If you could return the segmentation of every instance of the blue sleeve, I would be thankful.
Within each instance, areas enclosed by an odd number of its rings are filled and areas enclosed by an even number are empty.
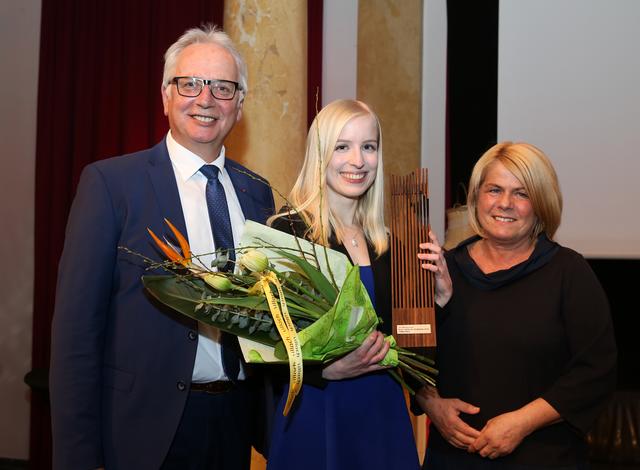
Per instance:
[[[103,465],[102,444],[101,407],[103,350],[106,320],[110,307],[110,296],[117,251],[118,227],[111,198],[103,177],[96,165],[90,165],[83,171],[67,224],[64,248],[59,267],[55,308],[52,327],[50,382],[50,392],[52,419],[54,469],[86,469],[97,468]]]

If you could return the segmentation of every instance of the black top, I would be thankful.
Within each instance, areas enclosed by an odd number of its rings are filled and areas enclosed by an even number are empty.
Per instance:
[[[490,418],[519,408],[540,396],[562,415],[563,421],[537,430],[525,439],[510,455],[500,458],[496,462],[536,465],[568,465],[586,460],[585,435],[615,385],[616,346],[607,299],[598,281],[583,257],[574,251],[560,246],[541,235],[529,259],[509,269],[485,275],[470,257],[467,247],[480,238],[473,236],[445,255],[453,283],[453,296],[444,309],[437,309],[437,361],[439,370],[438,389],[443,398],[458,398],[481,408],[479,415],[460,415],[470,425],[480,431]],[[467,453],[449,445],[432,425],[429,446],[442,452]]]

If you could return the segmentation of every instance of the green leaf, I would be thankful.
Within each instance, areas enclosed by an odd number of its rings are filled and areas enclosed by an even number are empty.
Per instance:
[[[208,292],[205,283],[198,279],[191,279],[188,283],[173,275],[165,276],[142,276],[142,282],[148,292],[161,303],[186,316],[208,325],[214,326],[229,333],[242,337],[246,337],[266,345],[273,346],[279,341],[279,335],[275,338],[268,332],[258,328],[253,334],[249,334],[247,328],[241,328],[238,322],[232,324],[228,321],[230,316],[216,312],[207,313],[207,308],[196,310],[197,304],[214,305],[231,305],[231,314],[251,318],[254,312],[244,313],[236,312],[234,307],[249,308],[256,311],[261,304],[255,301],[261,297],[215,298],[202,298],[202,292]]]
[[[282,250],[274,250],[280,255],[295,263],[305,274],[318,292],[323,296],[331,306],[335,303],[338,293],[336,289],[321,271],[302,258],[298,256],[293,255]]]
[[[328,361],[340,357],[357,348],[368,335],[376,328],[378,320],[366,290],[360,281],[359,270],[358,266],[352,266],[349,270],[334,306],[319,319],[310,326],[299,332],[299,336],[304,360]],[[286,358],[286,352],[281,342],[276,345],[274,353],[278,358]]]
[[[250,310],[269,311],[266,301],[263,297],[256,296],[238,297],[230,297],[220,296],[218,297],[210,297],[199,300],[196,302],[213,305],[226,305],[252,309]]]
[[[294,293],[290,291],[285,291],[285,298],[288,306],[294,304],[302,308],[308,312],[307,317],[311,317],[313,319],[317,319],[321,317],[328,309],[322,309],[322,307],[316,303],[300,295]]]
[[[310,284],[308,278],[295,271],[287,271],[285,272],[278,273],[278,277],[285,288],[287,292],[285,294],[288,298],[291,291],[299,295],[303,295],[309,299],[313,299],[324,313],[332,307],[324,298],[320,296]]]

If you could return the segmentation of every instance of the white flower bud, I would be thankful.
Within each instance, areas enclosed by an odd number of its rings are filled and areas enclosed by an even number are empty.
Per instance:
[[[204,281],[213,288],[218,291],[223,292],[229,291],[233,288],[233,284],[231,282],[226,276],[219,274],[208,274],[204,276]]]
[[[241,265],[245,268],[252,272],[260,273],[266,270],[269,266],[269,261],[267,256],[263,253],[257,250],[253,249],[244,253],[240,261]]]

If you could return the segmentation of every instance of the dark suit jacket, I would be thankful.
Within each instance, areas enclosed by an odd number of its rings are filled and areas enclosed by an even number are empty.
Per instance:
[[[118,247],[125,247],[154,260],[164,259],[147,235],[147,226],[158,234],[167,233],[165,217],[186,235],[186,230],[176,182],[166,145],[163,141],[151,149],[94,163],[85,167],[69,217],[63,254],[60,263],[52,337],[50,384],[54,446],[54,468],[60,470],[89,469],[105,466],[109,469],[157,469],[161,465],[179,423],[188,393],[197,347],[197,323],[155,306],[144,293],[140,278],[146,271],[141,258],[127,253]],[[273,212],[272,190],[255,174],[253,178],[235,170],[250,171],[227,158],[226,164],[245,217],[261,223]]]

